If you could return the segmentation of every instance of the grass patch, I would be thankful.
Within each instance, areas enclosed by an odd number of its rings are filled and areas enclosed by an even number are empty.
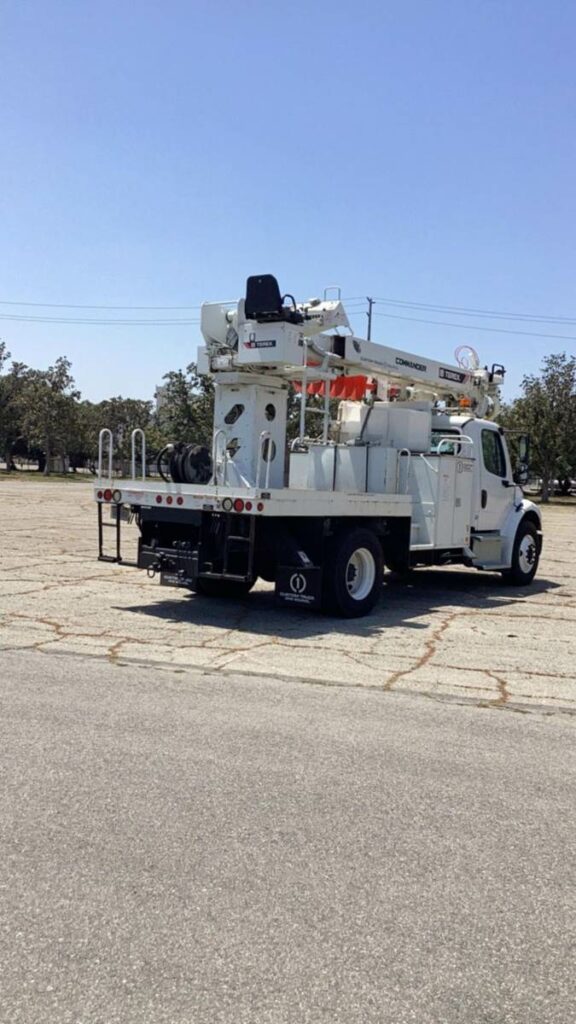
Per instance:
[[[549,502],[544,503],[540,495],[525,495],[536,504],[545,506],[547,505],[568,506],[572,506],[576,507],[576,496],[551,496],[548,501]]]
[[[96,479],[92,474],[78,473],[69,473],[65,474],[57,473],[51,473],[47,475],[34,470],[19,470],[8,472],[4,469],[0,469],[0,482],[4,481],[23,482],[56,482],[60,483],[64,482],[79,483],[93,483]]]

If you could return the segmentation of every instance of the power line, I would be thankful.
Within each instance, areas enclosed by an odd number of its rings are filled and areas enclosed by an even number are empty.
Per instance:
[[[576,341],[576,336],[558,334],[554,334],[497,328],[466,324],[457,324],[448,322],[412,317],[374,311],[374,315],[393,319],[447,327],[470,331],[481,332],[498,333],[554,339],[558,339],[566,341]]]
[[[546,316],[522,313],[507,313],[500,311],[476,309],[468,307],[450,306],[445,306],[415,302],[411,302],[392,299],[378,298],[374,300],[380,304],[405,308],[426,310],[444,313],[458,313],[462,315],[489,318],[532,322],[576,324],[576,318],[566,317]]]
[[[30,302],[26,302],[10,300],[0,300],[0,305],[4,305],[24,307],[52,308],[71,309],[93,309],[117,311],[122,310],[151,310],[166,311],[171,310],[175,311],[182,310],[198,310],[202,307],[198,305],[192,306],[149,306],[127,305],[101,305],[53,303]]]
[[[532,323],[547,323],[566,326],[576,324],[576,318],[561,316],[547,316],[532,314],[507,312],[469,307],[449,306],[385,298],[369,299],[369,314],[396,319],[449,327],[464,330],[471,330],[567,340],[576,340],[573,336],[468,325],[381,312],[371,308],[374,304],[385,305],[395,308],[442,313],[457,313],[462,316]],[[0,313],[0,320],[12,322],[104,326],[193,326],[200,322],[198,318],[186,317],[179,318],[159,317],[150,319],[133,317],[113,318],[35,315],[24,313]],[[69,310],[150,311],[198,311],[201,306],[145,306],[24,302],[12,300],[0,300],[0,306],[26,307]],[[366,299],[361,296],[344,297],[342,301],[348,304],[350,316],[364,315]]]
[[[151,326],[155,327],[176,326],[190,326],[199,324],[201,320],[184,318],[180,319],[120,319],[57,317],[49,317],[20,315],[16,314],[12,315],[0,313],[0,320],[5,321],[27,323],[71,325],[125,326]]]
[[[576,317],[556,316],[490,310],[471,307],[454,306],[378,297],[374,299],[375,303],[412,309],[419,309],[437,312],[459,313],[463,315],[512,320],[522,320],[547,323],[565,323],[576,324]],[[70,309],[102,310],[119,311],[123,310],[140,311],[198,311],[201,305],[120,305],[61,303],[29,301],[0,300],[0,306],[32,307],[39,308]],[[340,301],[348,303],[365,303],[365,296],[347,296]]]

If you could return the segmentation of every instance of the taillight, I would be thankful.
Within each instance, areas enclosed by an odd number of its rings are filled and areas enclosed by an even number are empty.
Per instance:
[[[162,496],[158,494],[155,499],[157,504],[161,504],[163,499],[162,500]]]
[[[257,511],[262,512],[264,509],[264,503],[262,502],[258,502],[257,507]]]
[[[119,489],[115,489],[112,493],[112,498],[116,503],[120,503],[122,499],[122,494],[120,490]]]
[[[246,501],[245,506],[246,511],[251,511],[253,506],[251,501]]]
[[[173,500],[172,496],[168,495],[166,498],[166,503],[169,505],[171,505],[173,501]]]
[[[180,506],[183,505],[184,501],[183,497],[182,496],[178,496],[176,500],[178,505]]]
[[[98,490],[97,495],[98,499],[102,499],[103,497],[103,492],[102,490]]]
[[[231,498],[228,497],[223,499],[222,503],[222,507],[223,511],[228,512],[232,511],[234,504]]]
[[[110,489],[105,489],[103,493],[103,496],[104,500],[108,502],[112,500],[112,490]]]
[[[243,499],[239,498],[236,498],[233,503],[234,511],[239,512],[243,512],[245,505]]]

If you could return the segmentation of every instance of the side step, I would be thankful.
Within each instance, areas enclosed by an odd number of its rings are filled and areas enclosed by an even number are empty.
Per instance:
[[[498,532],[480,532],[471,534],[471,544],[475,564],[479,567],[488,569],[493,568],[503,568],[503,538]]]

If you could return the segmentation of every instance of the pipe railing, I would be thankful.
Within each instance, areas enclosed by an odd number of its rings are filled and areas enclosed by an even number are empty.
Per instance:
[[[442,454],[442,445],[446,444],[446,445],[450,444],[455,445],[466,444],[470,446],[474,445],[473,440],[467,435],[457,434],[447,435],[440,438],[437,447],[436,452],[437,456]],[[460,454],[455,452],[446,452],[446,454]]]
[[[221,428],[214,433],[212,449],[212,459],[213,473],[212,482],[218,486],[218,476],[219,467],[218,462],[218,443],[220,438],[224,437],[224,445],[222,451],[222,479],[220,482],[222,486],[226,485],[228,459],[226,445],[227,436],[225,430]]]
[[[256,488],[260,488],[260,479],[262,462],[265,462],[266,467],[265,474],[265,481],[264,485],[265,489],[269,489],[269,483],[271,464],[273,456],[273,452],[271,435],[269,431],[262,431],[260,435],[260,440],[259,455],[257,467],[256,482]]]
[[[401,465],[400,456],[408,457],[408,460],[406,464],[406,471],[404,485],[404,493],[408,493],[408,486],[410,467],[411,456],[412,454],[410,450],[406,448],[402,448],[398,450],[398,454],[396,466],[396,478],[395,493],[400,494],[400,471]]]
[[[134,481],[137,477],[137,466],[136,443],[139,435],[141,439],[140,445],[141,459],[141,478],[144,482],[146,478],[146,441],[144,431],[140,428],[136,428],[132,431],[131,438],[131,476]]]
[[[112,431],[108,428],[104,428],[99,431],[98,450],[98,479],[103,479],[104,452],[105,436],[108,440],[108,474],[107,479],[111,482],[113,475],[113,438]]]

